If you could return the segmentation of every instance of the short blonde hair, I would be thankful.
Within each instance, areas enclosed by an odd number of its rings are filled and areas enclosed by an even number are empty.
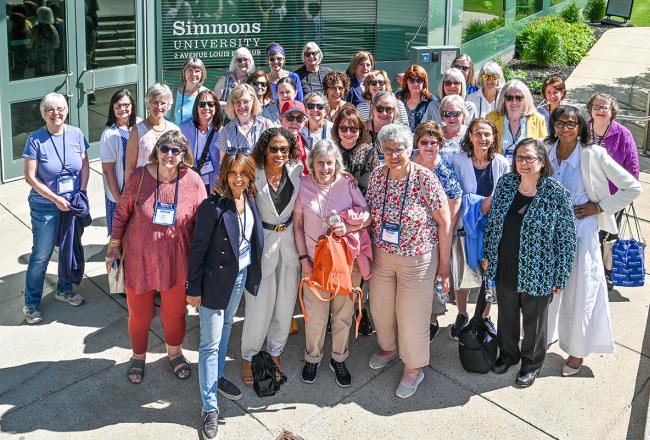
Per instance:
[[[364,79],[364,84],[365,90],[363,94],[363,98],[367,100],[371,100],[372,98],[369,88],[370,87],[369,82],[376,79],[379,75],[383,76],[385,83],[386,91],[392,92],[392,88],[390,78],[385,70],[373,70],[368,73]]]
[[[200,58],[194,57],[189,57],[185,63],[181,72],[181,83],[186,85],[185,73],[189,70],[195,68],[199,68],[201,71],[201,78],[200,82],[203,83],[207,80],[207,71],[203,62]]]
[[[40,103],[40,112],[44,121],[46,118],[46,113],[48,109],[52,108],[61,107],[65,108],[66,113],[68,113],[68,105],[66,100],[64,96],[59,93],[55,92],[51,92],[43,97]]]
[[[440,104],[439,112],[441,117],[443,113],[443,108],[448,104],[454,105],[455,107],[459,108],[463,115],[463,122],[466,122],[469,116],[469,115],[465,106],[465,100],[459,95],[448,95],[443,98]]]
[[[536,109],[532,95],[529,89],[522,81],[516,80],[510,80],[501,89],[498,96],[495,109],[501,115],[506,115],[505,98],[506,94],[512,89],[520,91],[524,96],[522,114],[525,116],[532,116],[536,111]]]
[[[461,82],[461,91],[460,95],[463,99],[466,97],[466,93],[467,87],[464,75],[459,69],[451,68],[444,72],[442,79],[440,81],[438,89],[438,97],[441,101],[446,95],[444,91],[444,81],[449,80],[455,80]]]
[[[158,98],[162,97],[166,99],[170,105],[173,100],[173,95],[171,90],[168,85],[161,83],[155,83],[149,87],[146,93],[144,101],[145,103],[145,107],[148,109],[150,103]]]
[[[251,116],[257,116],[261,112],[262,106],[252,86],[248,84],[240,84],[235,86],[230,94],[226,103],[225,110],[227,116],[230,121],[236,119],[234,108],[234,103],[242,99],[247,94],[252,98]]]

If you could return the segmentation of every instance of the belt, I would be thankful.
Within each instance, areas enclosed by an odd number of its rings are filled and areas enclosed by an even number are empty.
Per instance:
[[[271,230],[279,233],[284,232],[291,223],[292,221],[292,217],[290,217],[287,221],[286,223],[275,225],[267,223],[262,221],[262,225],[264,229]]]

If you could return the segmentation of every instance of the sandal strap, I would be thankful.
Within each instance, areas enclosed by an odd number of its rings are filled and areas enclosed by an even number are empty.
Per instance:
[[[170,362],[172,366],[174,369],[178,366],[182,364],[186,364],[186,365],[189,369],[189,364],[182,354],[172,359],[170,359]]]

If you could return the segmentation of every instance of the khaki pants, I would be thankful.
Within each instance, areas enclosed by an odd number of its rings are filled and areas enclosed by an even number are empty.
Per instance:
[[[374,247],[373,275],[370,279],[370,306],[380,348],[385,351],[399,350],[399,355],[406,368],[420,368],[428,365],[430,356],[429,325],[433,299],[433,286],[438,264],[438,249],[436,248],[431,252],[417,256],[400,256],[389,254]]]
[[[348,346],[351,325],[354,320],[354,302],[346,295],[338,295],[331,301],[323,301],[316,297],[306,285],[303,290],[303,300],[307,316],[305,324],[305,333],[306,343],[304,360],[311,363],[320,363],[323,357],[322,349],[324,344],[325,333],[329,315],[331,310],[332,348],[331,358],[337,362],[344,362],[349,355]],[[359,287],[361,275],[355,262],[351,279],[354,287]],[[329,293],[320,290],[322,297],[330,297]]]

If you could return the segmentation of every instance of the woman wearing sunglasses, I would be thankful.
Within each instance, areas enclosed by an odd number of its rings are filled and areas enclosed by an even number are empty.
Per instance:
[[[467,96],[468,96],[476,92],[479,88],[477,84],[477,79],[475,73],[475,68],[471,58],[468,54],[461,54],[452,61],[451,67],[459,70],[462,72],[466,82],[467,90]]]
[[[298,291],[299,271],[299,260],[294,239],[292,214],[300,186],[300,180],[303,170],[294,136],[284,128],[274,127],[264,132],[255,146],[252,156],[256,164],[255,185],[257,189],[256,202],[259,211],[264,237],[264,247],[261,261],[262,275],[257,296],[252,295],[249,291],[245,293],[245,317],[242,336],[241,351],[243,360],[242,369],[242,381],[248,387],[253,386],[253,377],[251,367],[252,358],[263,349],[269,353],[279,369],[275,379],[279,382],[286,381],[280,357],[287,342]]]
[[[525,387],[531,386],[542,368],[547,349],[546,336],[548,306],[553,297],[565,288],[573,262],[576,246],[576,233],[571,196],[561,183],[551,177],[553,170],[545,148],[541,141],[529,138],[523,140],[515,147],[512,172],[505,175],[498,181],[489,214],[484,239],[485,258],[482,263],[489,279],[495,280],[498,299],[498,337],[499,355],[492,369],[496,374],[505,374],[510,367],[522,362],[515,381],[516,386]],[[520,330],[523,326],[523,339],[520,346]]]
[[[498,133],[498,151],[511,161],[514,149],[518,142],[526,138],[543,139],[547,136],[546,122],[543,116],[536,111],[533,99],[530,91],[524,83],[518,80],[511,80],[504,85],[499,94],[495,111],[489,113],[485,118],[495,123]]]
[[[497,100],[498,93],[505,83],[504,75],[500,66],[496,63],[492,62],[488,62],[481,68],[478,79],[478,83],[479,89],[474,93],[467,96],[467,101],[473,103],[477,109],[476,117],[483,118],[495,109]]]
[[[248,79],[247,83],[252,86],[255,91],[257,99],[259,100],[263,108],[265,108],[273,103],[274,103],[274,99],[269,80],[267,74],[263,71],[259,70],[252,73]]]
[[[279,79],[290,77],[293,82],[293,86],[297,94],[291,99],[303,100],[303,92],[300,78],[296,73],[288,71],[284,69],[286,55],[285,50],[280,44],[273,42],[267,46],[266,51],[267,58],[270,69],[268,76],[271,85],[274,98],[277,100],[281,99],[277,88],[279,85]]]
[[[194,169],[199,173],[205,185],[207,194],[215,185],[219,176],[220,163],[217,143],[224,120],[222,109],[216,95],[210,90],[205,89],[198,94],[192,112],[192,118],[180,125],[181,132],[187,139],[195,159]]]
[[[188,255],[197,209],[206,196],[204,184],[199,175],[191,170],[195,160],[185,137],[177,130],[165,132],[156,143],[147,165],[137,168],[127,182],[117,207],[113,222],[113,230],[106,257],[107,269],[124,258],[124,281],[129,312],[128,329],[133,351],[132,358],[127,374],[129,382],[137,384],[142,381],[145,371],[145,361],[150,327],[154,312],[154,292],[160,292],[161,305],[160,312],[167,352],[173,375],[180,379],[187,379],[192,372],[180,349],[185,335],[186,316],[185,283],[188,273]]]
[[[467,92],[465,78],[459,69],[451,68],[444,73],[438,89],[437,96],[434,97],[429,105],[423,118],[424,121],[433,120],[443,126],[443,122],[440,115],[440,105],[443,98],[450,95],[459,95],[465,101],[464,106],[467,112],[467,121],[471,121],[476,117],[477,111],[475,106],[472,102],[466,101]]]
[[[452,155],[461,151],[460,145],[467,128],[465,125],[467,115],[464,106],[464,100],[458,95],[447,95],[442,101],[440,108],[440,114],[444,124],[442,128],[444,137],[444,145],[440,152],[441,157],[449,164]]]
[[[182,86],[174,91],[171,109],[167,117],[170,121],[175,123],[180,126],[184,122],[192,118],[192,110],[199,91],[208,90],[202,85],[207,79],[207,71],[201,59],[194,57],[189,57],[186,62],[181,72],[181,80]]]
[[[396,109],[398,101],[394,94],[387,91],[383,91],[376,94],[372,101],[372,114],[370,119],[366,121],[367,135],[365,140],[373,145],[376,151],[381,154],[381,149],[378,137],[379,131],[386,125],[399,122]]]
[[[413,133],[422,120],[427,109],[432,99],[432,95],[428,88],[428,76],[425,70],[421,66],[415,65],[411,65],[406,69],[401,90],[397,93],[397,97],[405,106],[408,118],[408,125]]]
[[[314,92],[325,93],[323,85],[323,78],[333,69],[321,65],[323,55],[319,46],[315,42],[311,41],[305,44],[302,51],[302,57],[303,65],[295,72],[300,79],[303,92],[305,96]]]
[[[296,83],[292,77],[284,77],[277,81],[276,88],[276,94],[277,98],[275,102],[265,107],[262,112],[261,116],[271,121],[275,126],[280,125],[280,116],[281,110],[286,103],[297,99]]]
[[[331,140],[331,131],[333,123],[326,119],[327,109],[327,103],[325,97],[319,92],[312,92],[307,94],[304,101],[308,119],[308,121],[301,133],[306,141],[308,150],[311,150],[314,144],[321,140],[327,139]]]
[[[255,64],[252,55],[248,49],[243,46],[234,51],[230,62],[228,72],[218,80],[213,91],[217,95],[223,107],[229,98],[232,91],[237,85],[246,83],[251,72],[255,71]]]
[[[365,88],[363,95],[365,101],[361,102],[357,105],[357,110],[364,121],[370,118],[371,112],[372,100],[377,93],[381,91],[385,91],[392,92],[392,86],[388,74],[382,70],[372,70],[365,78],[363,83]],[[397,100],[400,122],[407,126],[409,121],[406,109],[402,100]]]
[[[306,124],[307,116],[305,108],[302,102],[295,100],[287,102],[283,105],[280,120],[280,126],[290,132],[296,141],[299,157],[303,165],[303,170],[304,174],[308,174],[307,167],[308,144],[301,133]]]

